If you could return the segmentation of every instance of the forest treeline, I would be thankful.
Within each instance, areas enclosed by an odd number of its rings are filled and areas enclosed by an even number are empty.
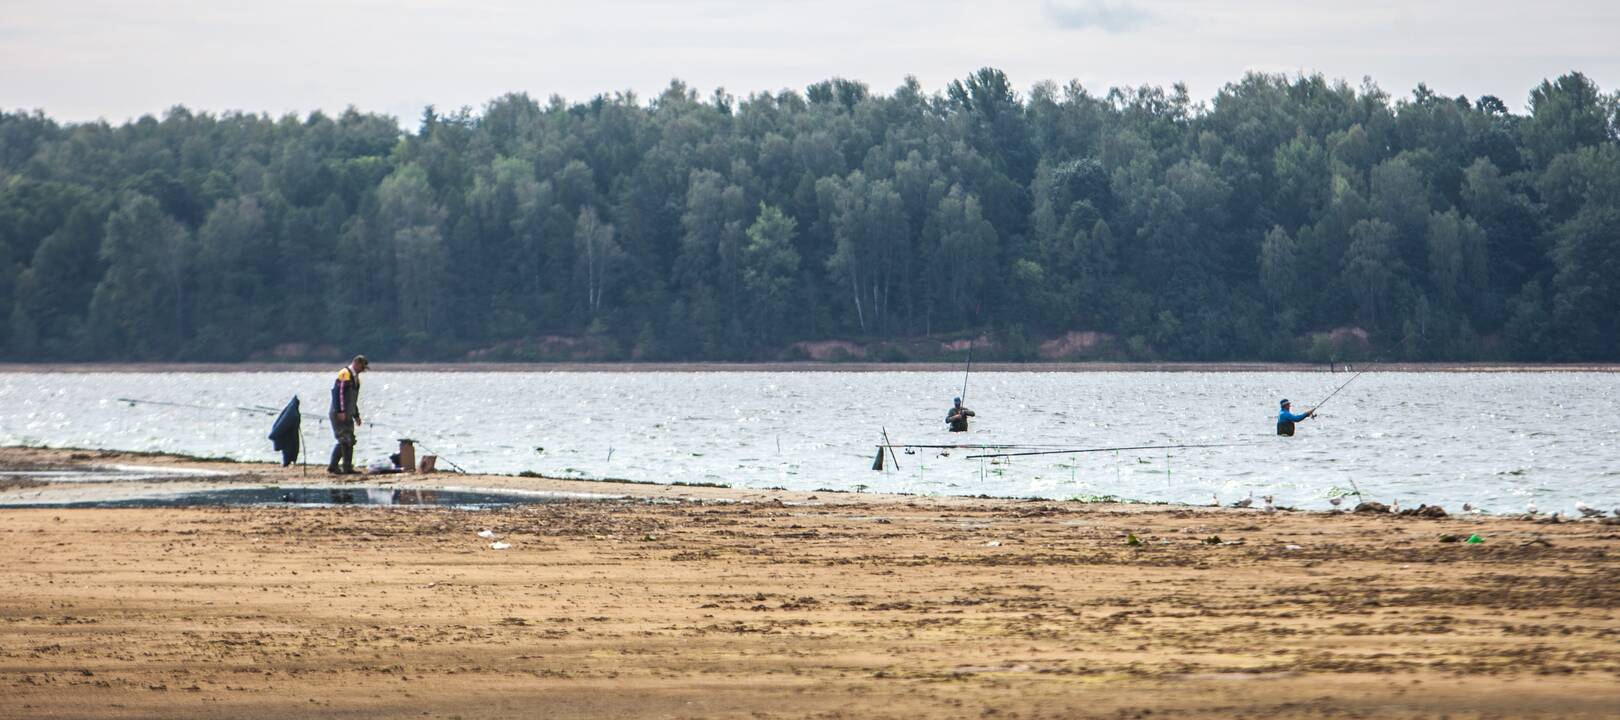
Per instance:
[[[508,94],[475,111],[425,112],[412,132],[392,117],[355,111],[299,117],[173,110],[120,125],[58,123],[41,111],[0,113],[0,354],[7,360],[247,360],[291,346],[410,359],[536,359],[538,337],[581,338],[599,359],[768,360],[795,357],[794,342],[837,339],[862,342],[989,335],[1005,359],[1033,358],[1040,340],[1090,330],[1115,339],[1102,352],[1130,359],[1277,360],[1373,356],[1414,360],[1620,360],[1620,119],[1616,98],[1576,72],[1539,84],[1517,113],[1498,97],[1447,97],[1420,85],[1408,98],[1317,76],[1249,75],[1198,103],[1180,86],[1112,89],[1106,95],[1044,81],[1020,93],[1002,72],[987,67],[932,94],[910,79],[886,95],[845,79],[740,100],[719,90],[706,97],[677,81],[650,101],[619,93],[576,103]]]

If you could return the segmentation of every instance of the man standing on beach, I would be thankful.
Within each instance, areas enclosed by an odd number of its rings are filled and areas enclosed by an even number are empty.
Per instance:
[[[1314,416],[1314,408],[1302,414],[1292,414],[1290,400],[1282,399],[1280,405],[1280,411],[1277,421],[1277,434],[1281,436],[1293,436],[1295,432],[1295,423],[1300,422]]]
[[[358,396],[360,388],[360,374],[369,368],[369,363],[365,355],[356,355],[349,365],[339,371],[332,390],[329,414],[337,444],[333,450],[327,471],[331,474],[356,474],[353,464],[353,449],[356,442],[355,428],[363,424],[358,405]]]
[[[961,397],[954,398],[953,408],[948,412],[946,421],[949,425],[950,432],[964,432],[968,430],[968,418],[976,415],[976,413],[962,405]]]

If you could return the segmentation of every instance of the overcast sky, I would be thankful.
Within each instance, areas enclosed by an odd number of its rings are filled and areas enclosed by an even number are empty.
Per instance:
[[[0,108],[41,110],[63,121],[121,121],[181,104],[196,110],[270,112],[340,111],[347,106],[399,116],[411,128],[424,105],[477,107],[507,91],[582,100],[603,92],[632,89],[646,99],[678,77],[706,95],[719,86],[736,95],[804,86],[834,76],[861,80],[885,94],[914,74],[930,92],[985,65],[1001,68],[1024,90],[1039,80],[1077,80],[1098,93],[1112,86],[1184,83],[1203,100],[1247,71],[1318,72],[1358,84],[1364,75],[1399,97],[1421,82],[1446,95],[1496,94],[1519,112],[1538,81],[1580,69],[1608,92],[1620,87],[1620,6],[1615,0],[1406,0],[1010,0],[981,2],[950,0],[688,0],[459,0],[0,0]]]

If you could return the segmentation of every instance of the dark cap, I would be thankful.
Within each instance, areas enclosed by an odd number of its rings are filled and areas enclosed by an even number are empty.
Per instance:
[[[367,358],[363,355],[356,355],[351,363],[356,369],[369,369],[369,362]]]

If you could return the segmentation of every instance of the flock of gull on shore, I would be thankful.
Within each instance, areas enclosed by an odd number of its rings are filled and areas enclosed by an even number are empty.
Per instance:
[[[1575,519],[1592,520],[1605,519],[1608,512],[1579,501],[1574,504],[1580,518],[1567,517],[1560,511],[1543,515],[1534,501],[1529,501],[1522,516],[1531,519],[1554,523]],[[1416,515],[1428,517],[1445,517],[1444,509],[1437,506],[1422,505],[1417,508],[1402,509],[1398,498],[1389,505],[1373,502],[1362,502],[1355,507],[1354,512],[1387,513],[1401,515]],[[1275,504],[1273,494],[1260,496],[1261,505],[1259,509],[1266,513],[1275,513],[1279,508]],[[1231,503],[1230,507],[1242,509],[1253,508],[1255,499],[1251,491],[1246,497]],[[1337,496],[1327,499],[1334,511],[1339,513],[1345,496]],[[1483,510],[1465,502],[1462,507],[1463,514],[1474,515],[1483,514]],[[1221,507],[1218,496],[1212,494],[1209,507]],[[1620,520],[1620,507],[1612,510],[1613,520]]]

